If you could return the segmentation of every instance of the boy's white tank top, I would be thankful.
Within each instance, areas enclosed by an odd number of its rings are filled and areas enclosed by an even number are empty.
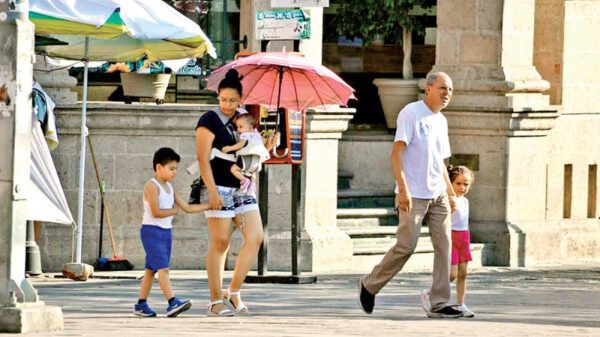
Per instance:
[[[142,222],[143,225],[148,225],[157,226],[166,229],[172,228],[172,222],[173,216],[162,218],[157,218],[153,217],[149,204],[149,202],[144,199],[143,203],[144,207],[144,210]],[[169,209],[173,208],[174,204],[174,197],[173,188],[171,184],[167,181],[166,183],[170,191],[169,194],[164,190],[160,183],[153,178],[149,181],[151,181],[157,185],[159,189],[159,193],[158,204],[159,209]]]

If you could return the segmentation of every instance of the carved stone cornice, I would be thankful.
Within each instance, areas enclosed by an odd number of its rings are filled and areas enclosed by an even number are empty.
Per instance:
[[[311,139],[341,139],[343,133],[348,127],[349,122],[353,117],[356,110],[351,108],[336,108],[330,107],[327,109],[308,109],[306,115],[306,138]]]
[[[446,109],[442,113],[447,117],[449,130],[449,134],[456,133],[452,130],[460,130],[460,135],[482,135],[516,137],[538,137],[545,136],[553,129],[560,114],[557,110],[538,111],[526,112],[515,112],[511,110],[482,111]]]

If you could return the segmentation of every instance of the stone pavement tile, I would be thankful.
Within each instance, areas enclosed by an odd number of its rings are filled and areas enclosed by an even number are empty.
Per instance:
[[[356,282],[357,275],[320,275],[317,284],[296,285],[250,284],[243,289],[244,300],[254,314],[250,317],[210,318],[205,317],[208,294],[205,272],[174,271],[173,288],[178,297],[194,300],[194,308],[175,318],[164,318],[166,304],[156,282],[149,302],[160,317],[143,319],[132,316],[133,305],[137,298],[139,281],[131,279],[96,279],[83,283],[66,280],[34,281],[42,300],[51,305],[58,305],[64,310],[65,330],[59,333],[41,333],[36,336],[161,336],[431,336],[557,336],[600,336],[599,304],[600,300],[600,268],[575,266],[571,268],[552,268],[536,270],[520,269],[504,269],[478,270],[469,277],[467,302],[476,315],[474,319],[427,319],[419,305],[419,290],[427,287],[431,280],[430,273],[401,273],[387,285],[377,297],[373,315],[366,315],[358,308]]]

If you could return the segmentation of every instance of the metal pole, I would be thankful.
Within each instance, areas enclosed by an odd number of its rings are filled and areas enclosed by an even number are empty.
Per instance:
[[[261,244],[258,254],[258,266],[257,270],[259,276],[263,276],[267,273],[268,269],[267,265],[268,251],[268,170],[269,172],[268,165],[264,165],[262,169],[259,174],[259,208],[263,226],[264,238],[263,242]]]
[[[302,213],[301,182],[301,165],[296,165],[292,164],[292,195],[291,208],[292,212],[291,223],[291,250],[292,276],[299,276],[301,272],[300,273],[298,262],[298,250],[300,246],[299,242],[300,238],[299,232],[302,221],[301,217]]]
[[[80,151],[79,176],[78,195],[77,236],[75,262],[81,263],[83,230],[83,210],[85,167],[86,137],[87,130],[86,125],[87,101],[88,79],[88,71],[89,37],[85,37],[84,68],[82,104],[80,139]]]

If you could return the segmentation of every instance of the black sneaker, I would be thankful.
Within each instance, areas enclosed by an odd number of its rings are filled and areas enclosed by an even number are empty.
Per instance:
[[[427,312],[427,317],[432,318],[456,318],[463,317],[463,312],[456,309],[450,306],[446,306],[442,308],[437,310],[432,310]]]
[[[368,291],[364,286],[360,277],[358,280],[359,304],[361,308],[365,313],[370,314],[373,312],[374,304],[375,300],[375,296],[368,292]]]

